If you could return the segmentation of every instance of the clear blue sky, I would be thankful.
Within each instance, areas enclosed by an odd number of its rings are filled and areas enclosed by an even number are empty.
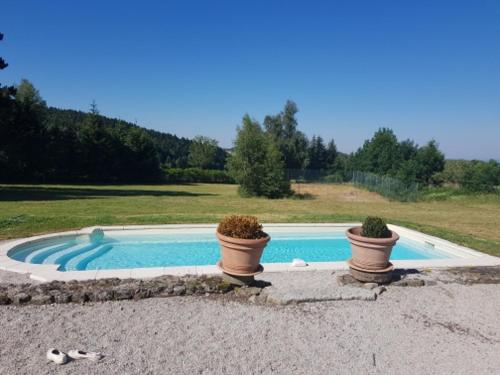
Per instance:
[[[449,158],[500,158],[500,1],[421,1],[251,1],[31,1],[3,0],[0,12],[0,30],[6,37],[0,44],[0,53],[11,66],[0,73],[0,83],[17,83],[22,77],[32,80],[50,106],[86,110],[94,98],[103,114],[132,121],[144,126],[188,137],[201,134],[216,138],[222,146],[230,146],[243,114],[248,113],[261,122],[265,114],[278,112],[289,97],[299,105],[299,128],[309,135],[318,134],[327,139],[334,138],[341,151],[352,152],[380,126],[392,127],[400,138],[412,138],[421,144],[434,137]]]

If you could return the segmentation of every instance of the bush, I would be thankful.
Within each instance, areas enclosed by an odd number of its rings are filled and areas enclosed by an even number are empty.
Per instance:
[[[337,173],[326,175],[323,179],[324,182],[331,183],[342,183],[344,182],[344,178],[340,172],[335,172]]]
[[[267,236],[262,230],[262,226],[259,222],[257,218],[253,216],[241,215],[233,215],[225,217],[221,220],[218,226],[217,231],[222,235],[234,238],[247,239],[257,239],[262,238]]]
[[[479,192],[488,193],[495,192],[497,184],[500,182],[497,173],[498,165],[494,160],[487,163],[478,161],[472,161],[466,168],[461,180],[459,181],[462,188],[471,192]]]
[[[392,235],[391,231],[388,228],[385,222],[382,218],[378,217],[367,217],[363,223],[362,228],[361,235],[365,237],[374,238],[390,238]]]
[[[500,184],[500,163],[494,160],[487,161],[471,160],[447,160],[444,171],[433,176],[433,179],[446,185],[458,186],[468,193],[488,193],[495,192]]]
[[[221,170],[209,170],[198,168],[167,168],[163,167],[163,178],[165,182],[170,183],[193,183],[197,182],[202,183],[227,183],[231,184],[234,183],[234,179],[225,171]]]

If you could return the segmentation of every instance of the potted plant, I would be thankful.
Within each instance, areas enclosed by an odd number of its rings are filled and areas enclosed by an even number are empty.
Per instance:
[[[354,227],[347,230],[346,234],[351,244],[352,256],[352,264],[357,267],[367,271],[375,272],[387,269],[389,265],[389,260],[392,249],[399,237],[399,235],[393,231],[389,230],[383,219],[379,217],[367,217],[361,227]]]
[[[236,215],[232,215],[226,217],[221,220],[216,231],[216,235],[219,241],[221,250],[221,257],[220,266],[224,272],[231,275],[244,276],[249,276],[261,272],[260,259],[264,248],[270,240],[270,236],[262,230],[262,226],[256,217],[252,216]]]

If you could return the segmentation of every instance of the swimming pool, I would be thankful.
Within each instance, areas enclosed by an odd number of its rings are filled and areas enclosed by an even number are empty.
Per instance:
[[[135,275],[154,276],[178,272],[189,273],[213,273],[218,272],[215,266],[220,257],[219,245],[215,237],[215,225],[167,225],[152,227],[104,227],[104,238],[91,240],[93,228],[87,228],[76,232],[48,235],[16,241],[8,246],[0,246],[0,268],[41,275],[39,279],[61,279],[82,277],[96,278],[103,277],[131,277]],[[273,238],[266,248],[261,261],[267,270],[289,270],[292,260],[298,258],[308,263],[310,269],[346,268],[345,261],[351,257],[350,245],[344,231],[356,223],[348,224],[267,224],[264,228]],[[465,259],[473,266],[479,260],[485,261],[500,260],[443,240],[401,227],[389,226],[400,234],[400,239],[394,248],[391,257],[391,262],[397,264],[402,262],[413,266],[462,264]]]
[[[185,266],[208,265],[216,264],[220,257],[219,245],[213,233],[197,233],[182,234],[162,233],[106,233],[102,240],[91,242],[88,235],[46,244],[36,244],[20,249],[11,256],[14,260],[37,264],[58,264],[60,271],[78,271],[87,270]],[[348,260],[351,256],[350,243],[342,233],[312,232],[281,233],[275,230],[269,230],[272,239],[265,250],[261,262],[266,263],[290,263],[295,257],[309,262],[327,262]],[[391,258],[397,260],[420,259],[442,259],[450,257],[445,253],[402,237],[394,247]]]

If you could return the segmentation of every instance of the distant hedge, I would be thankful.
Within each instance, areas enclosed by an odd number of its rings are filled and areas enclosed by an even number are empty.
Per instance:
[[[500,163],[494,160],[485,161],[473,160],[446,160],[444,171],[434,174],[433,179],[439,184],[458,185],[464,190],[471,192],[487,193],[496,192],[500,192]]]
[[[195,168],[166,168],[162,168],[163,172],[163,177],[164,181],[169,183],[186,182],[215,183],[227,183],[231,184],[235,182],[233,178],[229,176],[227,172],[223,170],[219,170]]]

